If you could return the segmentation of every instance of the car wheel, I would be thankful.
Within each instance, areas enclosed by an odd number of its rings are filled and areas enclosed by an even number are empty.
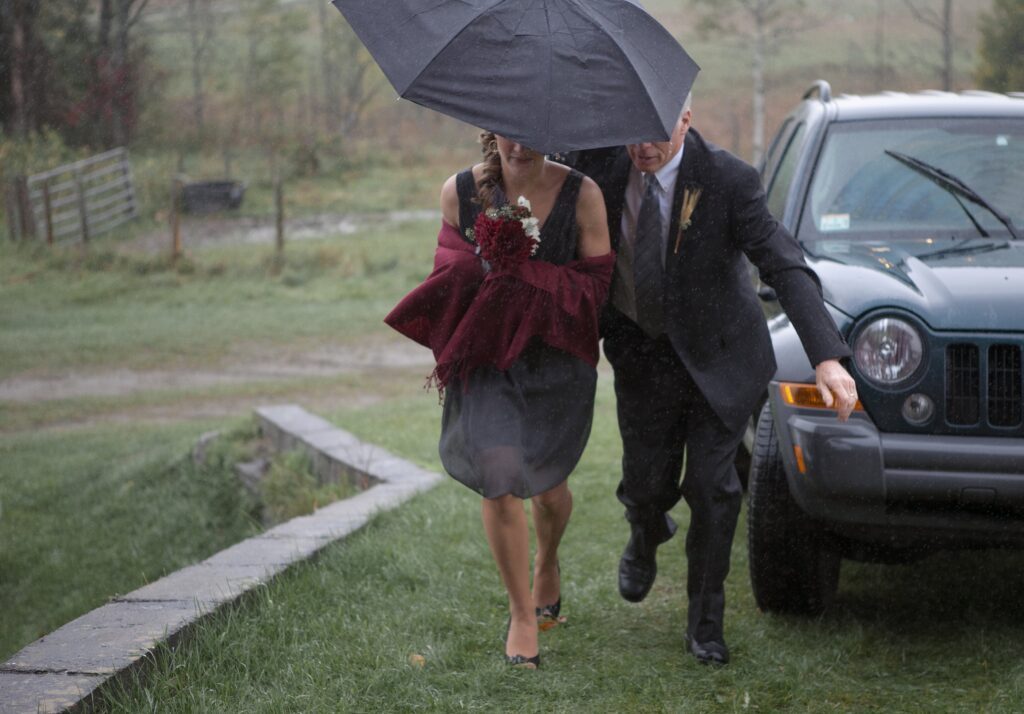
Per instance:
[[[766,403],[759,414],[749,477],[749,491],[747,515],[749,563],[753,593],[758,607],[764,611],[804,614],[818,614],[830,604],[837,588],[841,559],[838,553],[827,548],[823,531],[800,510],[789,491],[770,408]]]
[[[739,480],[744,491],[748,490],[748,480],[752,454],[754,446],[757,423],[762,407],[766,402],[767,397],[762,397],[753,413],[748,420],[741,443],[738,448],[734,460],[734,464]]]

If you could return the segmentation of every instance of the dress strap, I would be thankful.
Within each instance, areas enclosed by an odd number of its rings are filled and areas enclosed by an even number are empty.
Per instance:
[[[572,170],[564,179],[553,206],[541,229],[541,243],[534,258],[558,265],[569,262],[576,257],[578,234],[576,219],[576,205],[583,177],[579,172]]]
[[[575,169],[570,169],[570,174],[566,178],[563,188],[565,192],[564,199],[575,209],[577,202],[584,175],[579,171]],[[573,214],[575,214],[575,210],[573,210]]]
[[[456,184],[459,207],[460,236],[469,242],[468,238],[465,233],[467,229],[472,228],[480,211],[480,205],[476,202],[477,194],[477,188],[473,176],[472,169],[466,169],[457,174]]]

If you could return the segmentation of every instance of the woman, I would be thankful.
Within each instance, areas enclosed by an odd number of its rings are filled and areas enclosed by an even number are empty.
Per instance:
[[[443,222],[433,274],[388,315],[387,324],[433,349],[439,362],[434,377],[446,389],[439,452],[448,473],[483,496],[482,517],[486,536],[508,594],[510,614],[505,651],[507,663],[534,669],[539,665],[538,622],[543,629],[560,622],[560,574],[557,550],[572,509],[572,497],[566,481],[581,455],[590,431],[596,381],[597,315],[606,296],[613,264],[602,195],[594,181],[513,141],[487,132],[482,135],[484,161],[446,180],[441,192]],[[529,207],[542,228],[534,257],[511,267],[491,265],[471,236],[480,213],[508,204],[508,196]],[[531,589],[528,523],[521,500],[529,498],[537,540]]]

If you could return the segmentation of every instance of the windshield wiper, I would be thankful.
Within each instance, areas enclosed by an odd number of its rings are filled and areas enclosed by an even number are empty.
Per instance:
[[[984,242],[979,244],[970,245],[964,244],[976,239],[968,239],[958,245],[920,254],[915,256],[918,260],[926,260],[936,258],[940,258],[953,255],[960,255],[982,253],[1005,249],[1009,247],[1009,243],[1005,242],[999,243]]]
[[[952,174],[919,159],[896,151],[887,149],[883,152],[929,179],[953,195],[982,235],[988,238],[988,233],[984,231],[975,219],[958,198],[960,196],[984,208],[999,220],[1008,230],[1012,238],[1016,240],[1020,238],[1012,221],[1008,216],[986,200],[959,178]]]

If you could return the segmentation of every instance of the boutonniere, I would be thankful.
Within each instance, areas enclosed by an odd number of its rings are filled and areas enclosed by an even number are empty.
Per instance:
[[[674,254],[678,254],[678,252],[684,231],[688,229],[692,222],[691,218],[702,193],[702,188],[698,186],[684,188],[682,200],[682,204],[679,219],[679,226],[674,248]]]

